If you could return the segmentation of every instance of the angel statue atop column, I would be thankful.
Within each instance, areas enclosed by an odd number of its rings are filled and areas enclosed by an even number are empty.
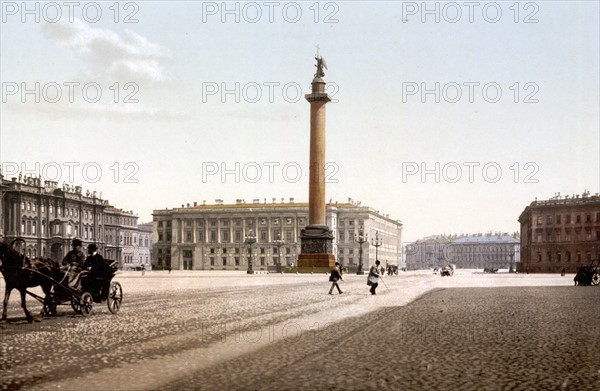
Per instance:
[[[316,78],[320,78],[325,76],[323,69],[328,69],[325,60],[320,56],[315,56],[316,61],[317,59],[317,64],[315,65],[317,69],[317,73],[313,76]]]

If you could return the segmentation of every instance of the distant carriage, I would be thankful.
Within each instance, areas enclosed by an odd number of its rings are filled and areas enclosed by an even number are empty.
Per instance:
[[[454,264],[448,264],[442,268],[440,272],[440,276],[453,276],[455,269],[456,268]]]
[[[580,266],[574,278],[575,286],[579,286],[600,285],[600,259],[595,260],[591,261],[590,265],[584,265]]]
[[[499,269],[497,268],[491,267],[487,267],[485,268],[484,268],[483,272],[486,273],[494,273],[498,272]]]
[[[58,305],[69,305],[84,316],[88,316],[92,312],[93,303],[100,303],[106,301],[109,311],[114,314],[118,312],[121,306],[123,296],[121,284],[112,280],[117,271],[117,261],[105,260],[104,264],[95,267],[81,272],[82,291],[74,290],[67,285],[67,278],[68,270],[61,270],[60,266],[51,259],[43,258],[30,259],[16,251],[11,245],[22,239],[17,239],[10,245],[0,242],[0,270],[3,274],[6,286],[3,307],[2,320],[7,319],[7,306],[11,290],[16,289],[21,293],[21,305],[24,311],[28,322],[32,322],[33,318],[27,309],[25,295],[28,294],[43,304],[42,316],[56,315],[56,309]],[[26,289],[41,286],[44,293],[44,297],[37,295]]]

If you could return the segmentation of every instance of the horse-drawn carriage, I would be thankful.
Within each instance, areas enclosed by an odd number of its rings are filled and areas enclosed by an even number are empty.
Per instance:
[[[574,278],[575,286],[580,285],[580,286],[593,285],[600,285],[600,259],[591,261],[590,265],[585,266],[585,265],[580,266]]]
[[[21,295],[21,305],[24,311],[28,322],[32,322],[33,318],[27,309],[24,295],[28,294],[43,304],[42,316],[54,316],[58,305],[70,305],[77,312],[87,317],[92,311],[93,304],[106,301],[109,311],[114,314],[119,311],[123,296],[121,284],[112,280],[117,270],[116,261],[104,260],[103,264],[97,265],[88,270],[81,271],[81,290],[72,289],[67,283],[69,270],[61,269],[59,265],[51,259],[45,258],[30,259],[21,254],[10,245],[0,242],[0,268],[6,284],[3,306],[2,320],[7,319],[7,306],[11,290],[18,289]],[[44,294],[42,297],[26,289],[40,286]]]
[[[453,264],[448,264],[442,268],[440,272],[440,276],[452,276],[454,273],[455,269],[455,265]]]

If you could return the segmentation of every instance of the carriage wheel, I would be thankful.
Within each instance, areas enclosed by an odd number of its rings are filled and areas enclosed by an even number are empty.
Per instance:
[[[112,314],[116,314],[119,310],[121,306],[123,296],[122,292],[122,288],[119,282],[111,282],[107,299],[107,305],[109,310]]]
[[[84,292],[81,296],[79,305],[81,314],[85,317],[89,316],[91,314],[93,305],[93,299],[92,295],[88,292]]]
[[[592,278],[592,285],[600,285],[600,273],[595,273]]]

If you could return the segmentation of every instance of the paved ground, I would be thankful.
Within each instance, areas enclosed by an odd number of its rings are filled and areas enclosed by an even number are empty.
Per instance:
[[[364,276],[345,276],[343,295],[326,295],[329,285],[325,275],[247,275],[231,273],[147,273],[145,277],[130,272],[118,276],[126,295],[121,313],[112,316],[104,306],[95,307],[93,317],[85,319],[65,307],[59,317],[26,324],[15,299],[11,299],[8,323],[0,324],[0,389],[121,390],[237,389],[241,390],[464,389],[600,389],[600,323],[600,287],[572,287],[572,276],[499,274],[490,276],[461,270],[451,279],[424,273],[406,273],[385,279],[377,296],[369,295]]]

